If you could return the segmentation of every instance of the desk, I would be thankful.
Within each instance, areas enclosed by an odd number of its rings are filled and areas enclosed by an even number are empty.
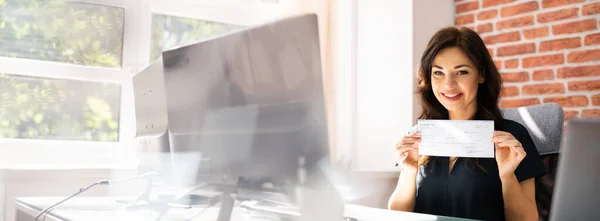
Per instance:
[[[344,216],[349,217],[355,218],[360,221],[364,220],[367,221],[397,221],[401,220],[416,221],[468,221],[471,219],[466,219],[449,217],[407,212],[395,211],[384,209],[367,207],[358,205],[353,205],[349,204],[345,205],[345,209]]]
[[[154,211],[148,208],[144,208],[126,209],[123,203],[119,203],[118,200],[131,200],[131,198],[107,197],[82,197],[71,199],[54,210],[46,217],[46,221],[81,220],[91,221],[124,220],[156,220],[159,215],[159,211]],[[63,197],[25,197],[16,199],[17,208],[16,215],[16,221],[32,221],[38,214],[43,209],[65,198]],[[171,208],[163,215],[161,220],[215,220],[218,215],[219,204],[206,209],[206,205],[196,205],[189,209],[175,208]],[[250,220],[255,220],[245,214],[240,207],[234,207],[232,214],[232,220],[239,220],[243,221]]]
[[[129,221],[138,220],[155,220],[159,216],[158,212],[147,209],[124,210],[123,205],[116,200],[130,200],[130,198],[104,197],[81,197],[71,199],[53,211],[46,217],[46,221],[83,220],[89,221],[100,220],[104,221],[109,220],[125,220]],[[392,211],[385,209],[379,209],[350,204],[345,206],[344,216],[355,218],[360,221],[395,221],[399,220],[420,221],[467,221],[467,219],[463,219],[397,211]],[[25,197],[16,199],[17,209],[17,221],[32,221],[35,216],[43,209],[62,199],[61,197]],[[190,209],[170,209],[168,213],[164,215],[162,220],[215,220],[218,215],[219,204],[202,211],[207,207],[203,205],[194,206]],[[256,214],[251,214],[245,209],[238,206],[234,207],[231,218],[235,221],[264,220],[278,220],[262,216],[257,218]]]

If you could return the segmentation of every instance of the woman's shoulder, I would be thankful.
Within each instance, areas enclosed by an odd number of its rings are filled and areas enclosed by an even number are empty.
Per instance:
[[[508,119],[503,119],[501,127],[499,130],[511,133],[512,134],[517,138],[521,135],[524,134],[528,133],[527,129],[521,124],[515,121]]]

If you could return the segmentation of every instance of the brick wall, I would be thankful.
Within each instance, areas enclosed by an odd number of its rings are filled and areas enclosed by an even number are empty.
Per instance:
[[[559,103],[565,109],[565,120],[575,117],[590,118],[600,116],[600,0],[540,0],[536,1],[522,0],[455,0],[456,17],[454,22],[459,26],[465,26],[477,31],[483,38],[501,73],[505,83],[500,107],[517,107],[549,102]]]

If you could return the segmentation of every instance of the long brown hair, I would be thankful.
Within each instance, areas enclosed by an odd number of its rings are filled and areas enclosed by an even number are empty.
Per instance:
[[[447,27],[436,32],[429,42],[421,58],[418,70],[418,84],[416,92],[418,95],[422,109],[419,119],[449,119],[449,115],[447,110],[437,99],[434,94],[431,83],[431,72],[434,59],[441,50],[450,47],[458,47],[472,61],[481,76],[485,81],[479,84],[476,97],[477,109],[473,119],[486,120],[494,120],[494,124],[497,129],[504,119],[498,106],[498,102],[502,87],[502,80],[499,72],[489,53],[485,44],[479,35],[470,29],[463,27]],[[425,164],[432,158],[428,156],[423,156],[419,161],[420,166]],[[472,160],[481,169],[486,171],[476,158]]]

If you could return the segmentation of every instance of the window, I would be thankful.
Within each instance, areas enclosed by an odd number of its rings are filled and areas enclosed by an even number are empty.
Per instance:
[[[22,72],[24,67],[18,67],[12,72],[0,69],[0,138],[93,141],[102,141],[115,142],[119,140],[120,84],[62,79],[58,76],[34,77],[30,73]],[[113,68],[120,68],[122,60],[124,13],[122,8],[82,3],[66,3],[62,1],[14,0],[0,0],[0,57],[56,62],[86,66]],[[61,65],[60,72],[79,72],[77,68]],[[75,73],[82,76],[86,73]]]
[[[94,167],[98,165],[124,164],[130,166],[135,156],[135,118],[133,102],[132,76],[159,57],[162,51],[200,41],[272,19],[264,3],[242,0],[219,1],[215,0],[198,1],[178,0],[169,1],[155,0],[142,1],[104,0],[0,0],[0,163],[0,167],[11,166],[17,167],[35,165],[80,165],[86,167]]]
[[[232,31],[241,28],[241,26],[215,22],[199,20],[191,18],[180,17],[157,14],[153,14],[152,19],[152,30],[151,53],[150,61],[152,61],[159,57],[162,51],[175,47],[189,44]]]
[[[112,67],[120,67],[123,41],[124,10],[122,8],[82,3],[68,3],[58,0],[49,1],[29,0],[2,0],[0,6],[0,56],[61,62],[91,66]]]
[[[116,84],[45,78],[8,74],[0,74],[0,126],[0,138],[42,139],[51,140],[113,141],[119,140],[120,85]]]

